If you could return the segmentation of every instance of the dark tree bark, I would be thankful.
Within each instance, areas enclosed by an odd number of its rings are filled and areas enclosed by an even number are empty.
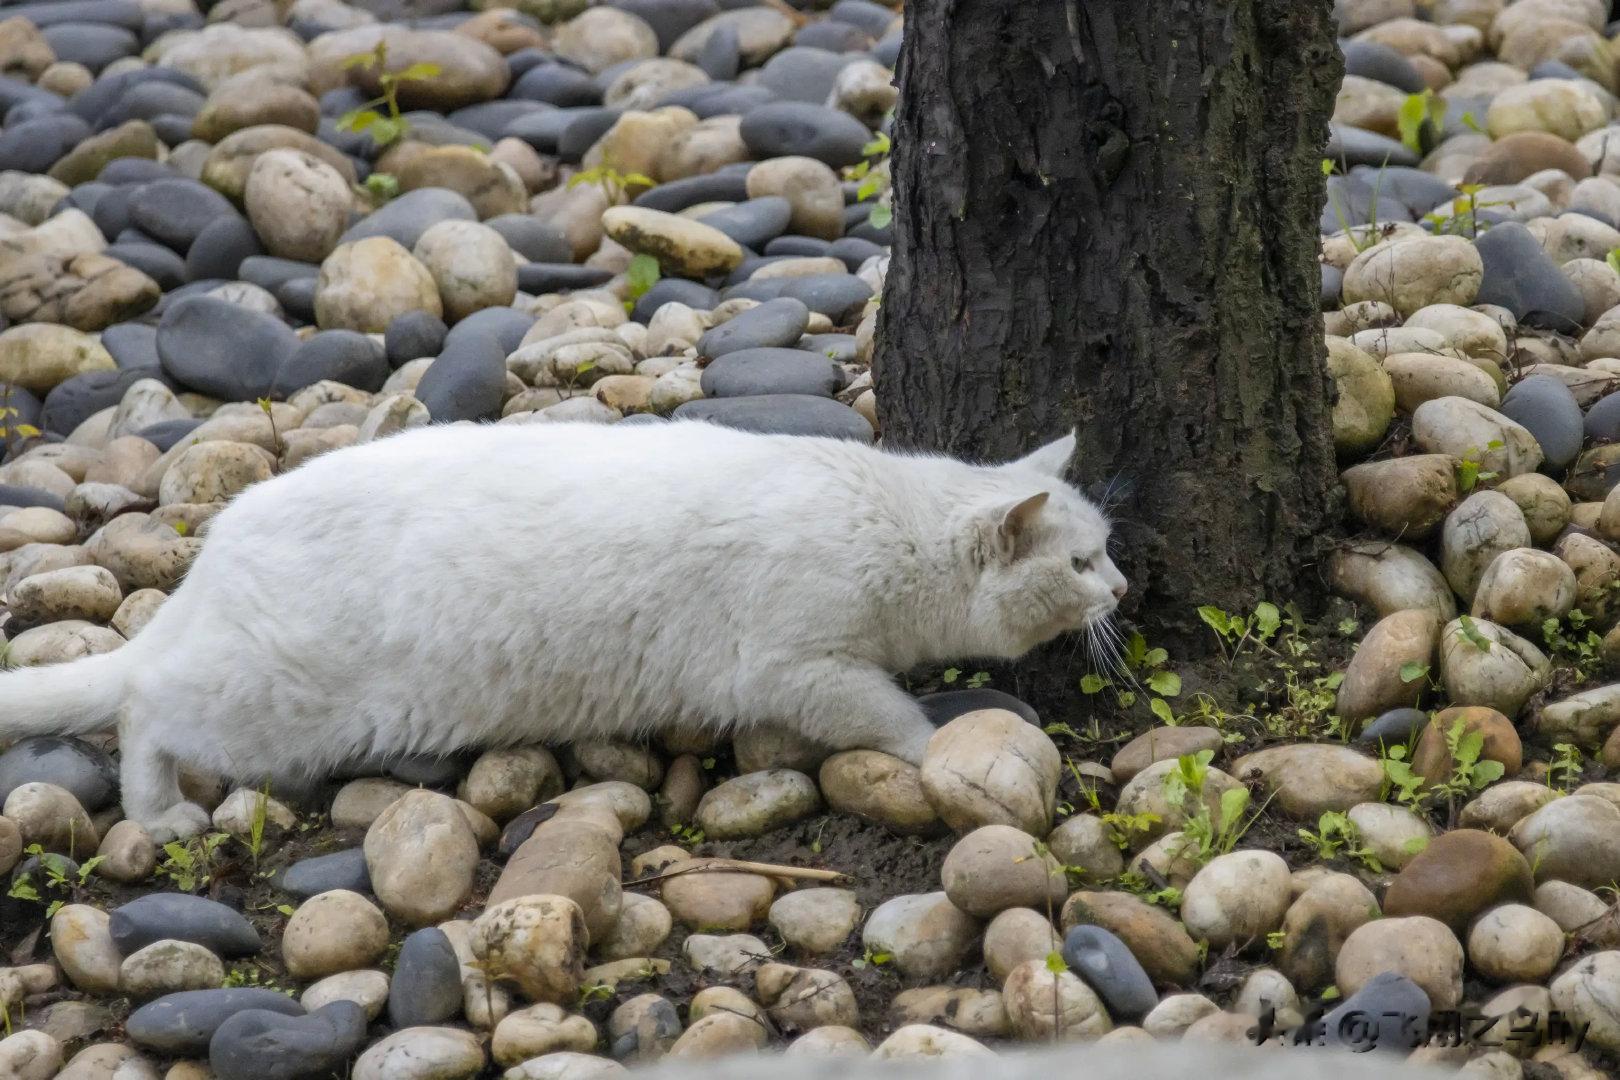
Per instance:
[[[1334,509],[1335,473],[1320,316],[1316,226],[1325,191],[1320,162],[1341,67],[1328,0],[912,0],[898,70],[901,91],[891,164],[895,193],[893,257],[880,311],[874,372],[884,443],[995,461],[1079,426],[1072,478],[1093,493],[1116,483],[1116,544],[1137,606],[1166,641],[1188,644],[1196,604],[1248,611],[1258,600],[1303,600],[1321,588],[1309,565]]]

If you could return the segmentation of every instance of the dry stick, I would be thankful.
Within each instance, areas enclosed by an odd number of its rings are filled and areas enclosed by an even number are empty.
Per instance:
[[[848,880],[848,875],[836,871],[722,858],[708,858],[699,865],[685,867],[623,883],[625,887],[644,885],[687,874],[707,872],[736,872],[799,880],[834,882]]]

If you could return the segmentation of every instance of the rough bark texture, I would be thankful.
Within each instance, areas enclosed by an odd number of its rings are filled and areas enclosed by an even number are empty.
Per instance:
[[[875,376],[884,443],[997,461],[1079,425],[1079,450],[1071,474],[1089,492],[1114,486],[1117,550],[1140,611],[1162,636],[1186,643],[1198,603],[1246,611],[1257,601],[1306,598],[1321,587],[1311,567],[1318,537],[1333,513],[1334,462],[1320,317],[1316,227],[1323,198],[1322,151],[1341,69],[1327,0],[911,0],[898,72],[902,95],[894,130],[895,239],[880,317]]]

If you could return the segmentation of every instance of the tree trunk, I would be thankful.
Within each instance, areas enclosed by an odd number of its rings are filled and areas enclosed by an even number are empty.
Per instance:
[[[988,460],[1007,458],[1078,425],[1079,445],[1071,476],[1089,493],[1114,487],[1117,552],[1156,639],[1190,645],[1199,603],[1246,611],[1262,599],[1284,602],[1319,595],[1315,541],[1333,517],[1335,473],[1320,313],[1317,224],[1324,193],[1322,154],[1341,67],[1328,0],[910,0],[898,73],[901,91],[891,164],[895,193],[893,257],[880,311],[874,372],[884,443]]]

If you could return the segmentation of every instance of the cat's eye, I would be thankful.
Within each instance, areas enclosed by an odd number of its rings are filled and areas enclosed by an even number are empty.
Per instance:
[[[1071,565],[1076,572],[1082,574],[1086,572],[1090,569],[1090,565],[1089,561],[1078,557],[1071,558]]]

